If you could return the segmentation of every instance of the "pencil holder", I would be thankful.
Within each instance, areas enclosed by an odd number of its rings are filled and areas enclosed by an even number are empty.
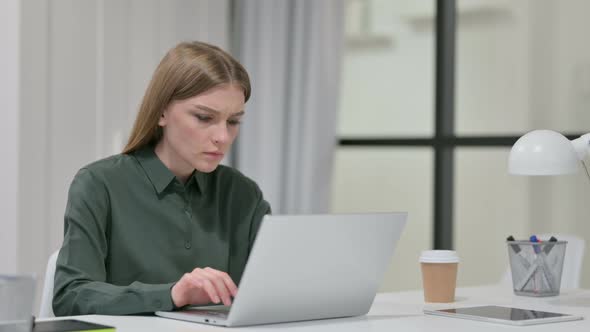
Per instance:
[[[510,264],[514,293],[518,295],[542,297],[559,295],[564,260],[567,241],[541,242],[517,241],[507,241]]]

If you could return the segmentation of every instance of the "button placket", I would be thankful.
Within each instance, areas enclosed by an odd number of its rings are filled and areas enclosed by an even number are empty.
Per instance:
[[[192,215],[189,208],[185,207],[184,211],[186,216],[187,216],[186,223],[187,221],[187,231],[185,234],[185,249],[190,249],[192,246],[191,240],[192,234]]]
[[[192,248],[192,212],[190,206],[190,196],[189,191],[185,190],[183,193],[183,198],[185,203],[184,212],[187,218],[186,220],[187,224],[187,231],[185,234],[185,242],[184,246],[187,250]]]

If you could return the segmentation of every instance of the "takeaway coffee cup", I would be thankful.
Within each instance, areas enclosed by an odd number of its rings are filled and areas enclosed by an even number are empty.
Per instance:
[[[422,252],[419,260],[421,265],[423,285],[424,297],[425,302],[430,302],[447,303],[454,302],[459,257],[455,251],[445,250],[430,250]]]

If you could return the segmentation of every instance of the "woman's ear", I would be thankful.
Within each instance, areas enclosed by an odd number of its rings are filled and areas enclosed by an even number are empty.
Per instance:
[[[158,125],[162,127],[166,125],[167,121],[167,109],[165,109],[162,113],[159,119],[158,120]]]

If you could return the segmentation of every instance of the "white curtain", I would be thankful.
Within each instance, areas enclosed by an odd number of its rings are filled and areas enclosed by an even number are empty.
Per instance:
[[[327,212],[329,208],[334,148],[337,142],[335,137],[344,21],[344,1],[338,0],[315,1],[311,0],[250,0],[236,2],[236,21],[234,29],[237,48],[236,53],[250,74],[253,87],[253,96],[247,104],[245,120],[235,147],[234,165],[258,183],[271,204],[275,214],[282,213],[295,214]]]

